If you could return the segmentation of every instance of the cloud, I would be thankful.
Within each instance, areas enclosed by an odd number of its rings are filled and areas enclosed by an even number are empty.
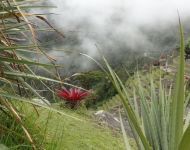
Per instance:
[[[67,25],[71,26],[75,26],[78,22],[85,21],[89,21],[92,25],[96,25],[97,27],[101,27],[106,25],[107,22],[114,14],[119,16],[116,17],[122,17],[122,20],[129,23],[138,25],[141,24],[153,23],[159,21],[170,21],[177,18],[177,8],[180,12],[181,16],[185,16],[190,15],[189,4],[190,6],[190,1],[186,0],[132,0],[134,1],[128,0],[73,0],[51,0],[52,3],[58,7],[54,11],[59,14],[60,14],[58,18],[61,19],[59,23],[60,26]]]
[[[51,17],[51,21],[56,24],[57,28],[62,29],[66,34],[67,38],[72,37],[73,40],[80,41],[75,44],[71,42],[67,42],[63,45],[75,50],[84,52],[95,58],[99,56],[97,50],[96,43],[103,50],[106,55],[115,55],[115,57],[119,59],[123,54],[127,54],[127,51],[144,51],[151,50],[155,51],[169,48],[173,43],[165,43],[166,39],[172,39],[169,41],[173,42],[177,36],[177,30],[178,19],[177,10],[179,10],[182,20],[189,19],[190,15],[190,0],[49,0],[49,2],[58,8],[50,10],[53,13],[59,14]],[[90,69],[91,65],[82,58],[78,64],[76,61],[75,55],[68,60],[77,64],[79,68],[88,68],[87,62]],[[54,55],[61,55],[58,53]],[[75,32],[73,37],[73,32]]]

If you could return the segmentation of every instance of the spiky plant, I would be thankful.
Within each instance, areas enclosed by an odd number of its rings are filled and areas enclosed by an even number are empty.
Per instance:
[[[163,86],[160,80],[159,88],[155,88],[156,86],[154,82],[152,77],[149,78],[150,82],[145,84],[147,84],[145,89],[144,84],[137,73],[137,84],[134,84],[134,97],[129,96],[129,92],[131,92],[121,81],[117,74],[113,70],[105,59],[106,64],[109,71],[107,72],[114,86],[118,90],[119,95],[127,114],[131,128],[132,128],[135,139],[139,149],[152,150],[150,149],[159,150],[190,150],[190,135],[189,112],[186,117],[185,111],[186,111],[188,99],[186,101],[185,94],[184,69],[185,62],[184,59],[184,41],[183,28],[179,19],[180,28],[180,40],[181,38],[180,47],[180,55],[178,69],[176,78],[176,82],[173,88],[168,89]],[[127,149],[131,149],[129,143],[129,139],[124,132],[124,137]],[[122,128],[124,128],[121,120]],[[138,100],[136,99],[138,96]]]

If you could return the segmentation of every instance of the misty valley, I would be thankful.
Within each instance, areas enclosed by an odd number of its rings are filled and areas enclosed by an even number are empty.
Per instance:
[[[190,47],[190,29],[189,25],[190,19],[189,0],[154,0],[87,0],[38,0],[0,0],[0,7],[0,126],[0,150],[190,150]]]

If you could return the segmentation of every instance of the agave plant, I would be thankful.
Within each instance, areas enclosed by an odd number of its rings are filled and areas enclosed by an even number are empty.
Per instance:
[[[134,84],[134,91],[131,93],[135,93],[133,98],[130,97],[131,90],[124,85],[116,73],[112,69],[104,57],[104,60],[109,71],[107,73],[111,80],[119,95],[127,114],[130,125],[134,135],[134,137],[139,149],[152,150],[190,150],[190,131],[189,112],[186,117],[185,113],[189,98],[185,98],[184,66],[185,63],[184,58],[184,43],[183,28],[179,19],[180,28],[180,36],[181,40],[180,47],[180,55],[178,68],[175,86],[169,90],[164,87],[160,81],[158,90],[151,76],[150,79],[150,86],[146,88],[143,87],[143,84],[138,74],[137,75],[137,85]],[[128,136],[125,133],[125,132],[121,118],[121,124],[127,150],[131,149]],[[139,100],[136,100],[138,96]]]

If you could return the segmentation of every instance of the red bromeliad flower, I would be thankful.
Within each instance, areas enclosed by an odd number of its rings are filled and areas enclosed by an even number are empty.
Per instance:
[[[62,88],[64,89],[58,91],[58,96],[63,99],[70,102],[75,103],[79,102],[85,98],[85,97],[89,95],[89,92],[80,90],[79,88],[72,88],[68,90],[66,88]]]

